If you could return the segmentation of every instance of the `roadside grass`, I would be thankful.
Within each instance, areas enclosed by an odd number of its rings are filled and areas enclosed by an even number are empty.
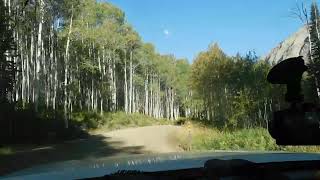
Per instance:
[[[320,152],[320,146],[280,146],[276,145],[275,141],[269,134],[267,130],[263,128],[243,129],[230,131],[228,130],[220,130],[203,124],[199,122],[188,121],[184,126],[183,124],[184,129],[181,133],[176,135],[175,139],[176,138],[181,148],[187,151],[202,151],[219,150],[242,151],[277,151],[300,152]]]

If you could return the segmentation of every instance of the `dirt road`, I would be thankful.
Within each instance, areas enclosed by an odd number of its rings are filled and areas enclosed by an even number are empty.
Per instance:
[[[98,133],[107,137],[109,142],[115,141],[119,141],[123,142],[123,146],[141,146],[145,150],[149,152],[160,153],[175,152],[180,151],[178,144],[174,140],[173,136],[180,131],[182,128],[178,126],[166,125],[160,126],[151,126],[127,129],[114,131],[106,133],[100,132]]]
[[[122,155],[129,154],[144,154],[157,153],[176,152],[180,151],[178,144],[174,140],[174,134],[182,130],[182,128],[177,126],[163,125],[165,126],[154,126],[133,128],[109,132],[97,131],[91,135],[86,139],[82,139],[44,146],[15,147],[15,154],[4,156],[0,156],[0,176],[12,172],[42,164],[72,160],[78,160]]]

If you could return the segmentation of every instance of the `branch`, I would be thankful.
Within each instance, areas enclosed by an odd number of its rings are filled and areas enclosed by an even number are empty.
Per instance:
[[[308,13],[303,2],[300,4],[297,3],[299,2],[296,2],[295,7],[290,10],[291,16],[291,17],[296,18],[297,18],[304,24],[308,24]]]

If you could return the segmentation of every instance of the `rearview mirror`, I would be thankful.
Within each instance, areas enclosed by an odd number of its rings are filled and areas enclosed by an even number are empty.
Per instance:
[[[285,100],[290,104],[290,108],[274,112],[272,120],[268,122],[268,129],[270,134],[276,141],[277,145],[320,145],[320,123],[319,119],[320,111],[319,107],[317,105],[309,103],[305,103],[303,96],[301,93],[301,84],[302,74],[308,69],[305,65],[304,61],[301,56],[299,57],[291,58],[283,61],[278,64],[271,69],[267,77],[268,82],[275,84],[287,84],[287,91],[285,95]]]

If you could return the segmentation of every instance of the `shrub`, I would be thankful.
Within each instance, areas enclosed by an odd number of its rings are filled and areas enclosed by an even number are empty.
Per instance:
[[[180,117],[177,121],[174,122],[175,125],[180,125],[178,126],[183,125],[188,121],[188,119],[184,117]]]
[[[89,129],[95,129],[101,127],[103,124],[104,123],[103,120],[102,115],[101,117],[98,113],[92,112],[80,112],[76,113],[73,113],[72,117],[72,121],[76,122],[78,124],[84,129],[88,130]]]

